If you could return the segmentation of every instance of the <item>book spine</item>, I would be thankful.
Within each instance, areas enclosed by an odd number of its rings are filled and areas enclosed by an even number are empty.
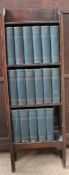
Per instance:
[[[42,53],[41,40],[41,30],[40,26],[34,26],[32,27],[33,39],[33,45],[34,59],[34,63],[41,63],[42,61]]]
[[[52,63],[59,63],[59,28],[56,24],[55,26],[50,26],[50,30],[51,44],[51,59]]]
[[[54,139],[54,109],[52,108],[46,108],[46,118],[47,132],[47,140],[49,141],[53,141]]]
[[[14,35],[15,49],[15,54],[16,64],[23,64],[24,62],[24,57],[23,44],[23,32],[22,27],[14,27]]]
[[[24,26],[26,27],[23,27],[23,33],[24,47],[24,54],[25,60],[25,64],[32,64],[33,62],[33,49],[32,36],[32,27],[28,26]]]
[[[25,110],[19,110],[20,120],[21,132],[21,136],[22,142],[28,142],[29,140],[29,113],[27,109]]]
[[[42,51],[43,63],[50,63],[51,62],[51,58],[50,53],[51,53],[50,48],[50,26],[41,26],[41,32],[42,46]]]
[[[17,88],[16,75],[16,70],[9,70],[8,73],[8,79],[9,83],[8,81],[9,85],[9,90],[10,104],[12,105],[16,105],[18,100],[17,99]]]
[[[41,69],[36,69],[34,70],[35,72],[35,92],[36,100],[36,104],[40,104],[43,103],[43,70]]]
[[[12,131],[12,135],[13,141],[14,143],[19,142],[21,142],[21,135],[20,124],[20,120],[19,111],[17,110],[12,110],[11,113],[11,121]]]
[[[53,103],[60,103],[60,69],[58,68],[52,68],[52,89],[53,99]]]
[[[51,69],[50,68],[46,68],[44,69],[43,70],[43,77],[44,91],[44,103],[51,103],[52,101],[52,84],[51,73]]]
[[[15,49],[14,44],[14,31],[13,27],[7,27],[6,30],[6,38],[7,52],[7,61],[8,65],[12,65],[15,64],[15,51],[14,47]]]
[[[24,70],[19,69],[21,70],[16,70],[17,80],[17,89],[18,97],[18,101],[19,105],[26,104],[26,87],[25,74],[25,70],[23,69]]]
[[[29,123],[30,137],[30,141],[32,142],[36,142],[38,140],[38,136],[37,123],[37,116],[36,109],[29,109]]]
[[[37,113],[38,123],[38,133],[39,141],[45,141],[46,139],[46,110],[44,109],[37,109]]]
[[[26,69],[25,71],[26,83],[26,90],[27,100],[27,104],[35,104],[35,85],[34,74],[34,70],[30,69]]]

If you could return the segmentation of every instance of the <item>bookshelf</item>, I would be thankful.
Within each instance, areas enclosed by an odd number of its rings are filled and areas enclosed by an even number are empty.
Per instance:
[[[23,10],[24,11],[5,11],[4,9],[2,16],[2,51],[3,69],[4,79],[5,83],[4,87],[5,93],[5,98],[7,114],[8,118],[9,136],[9,146],[11,158],[11,164],[13,173],[15,170],[15,165],[16,153],[21,150],[26,149],[45,148],[56,148],[60,151],[62,155],[63,164],[65,167],[66,163],[66,147],[65,128],[65,103],[64,84],[64,46],[63,27],[63,15],[59,10],[49,9],[36,10],[32,11],[32,9]],[[55,25],[59,26],[60,32],[60,61],[57,63],[43,63],[25,64],[12,64],[8,65],[6,59],[7,61],[6,46],[6,33],[5,31],[7,27],[30,26],[37,26],[35,25],[40,26],[46,26],[46,25],[50,26]],[[9,100],[8,83],[8,79],[7,72],[10,70],[23,70],[32,69],[30,70],[39,69],[39,70],[42,68],[53,68],[60,68],[61,72],[61,78],[60,89],[61,95],[60,93],[61,98],[60,102],[56,103],[52,102],[36,104],[13,104],[15,105],[10,104]],[[11,119],[10,110],[15,110],[40,109],[44,109],[46,108],[52,108],[57,111],[58,109],[58,118],[61,118],[61,124],[60,122],[61,128],[61,132],[62,138],[61,140],[57,139],[58,140],[53,139],[52,141],[48,140],[44,141],[41,142],[41,141],[32,142],[28,141],[29,142],[24,142],[14,143],[12,138],[12,134]]]

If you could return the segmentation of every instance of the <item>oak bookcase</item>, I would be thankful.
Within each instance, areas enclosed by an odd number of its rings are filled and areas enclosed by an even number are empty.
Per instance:
[[[2,18],[1,33],[2,54],[3,69],[4,81],[5,101],[8,121],[9,135],[9,146],[11,158],[12,171],[14,172],[15,170],[15,165],[16,153],[21,150],[26,149],[45,148],[57,148],[61,153],[64,167],[66,164],[66,147],[65,128],[65,102],[64,83],[64,45],[63,26],[63,13],[58,9],[54,10],[56,9],[34,9],[34,10],[30,8],[31,9],[24,9],[21,11],[13,10],[11,11],[3,10]],[[8,26],[23,26],[27,25],[31,26],[32,25],[37,25],[35,24],[39,25],[48,24],[48,25],[52,24],[56,24],[59,25],[60,31],[60,63],[58,64],[42,64],[20,65],[7,65],[6,58],[6,50],[5,31],[5,27]],[[47,67],[51,68],[55,68],[60,67],[61,71],[61,103],[56,104],[50,103],[34,105],[18,105],[10,106],[9,103],[8,83],[7,72],[7,70],[14,69],[23,69],[32,68],[30,69],[37,68],[47,68]],[[60,141],[51,141],[31,143],[32,142],[26,143],[18,143],[14,144],[12,140],[11,118],[10,113],[10,109],[24,109],[39,108],[43,108],[45,107],[58,107],[60,111],[60,113],[62,120],[61,127],[62,125],[62,140]]]

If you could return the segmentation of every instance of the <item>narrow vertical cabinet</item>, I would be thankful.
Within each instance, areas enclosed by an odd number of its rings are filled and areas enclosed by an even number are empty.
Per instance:
[[[9,138],[10,151],[11,159],[12,171],[15,171],[15,156],[17,152],[24,149],[51,148],[57,148],[62,155],[63,164],[65,167],[66,161],[66,149],[65,126],[65,105],[64,82],[64,48],[63,25],[63,14],[59,10],[51,9],[24,9],[21,11],[3,11],[2,20],[2,49],[3,65],[5,84],[6,107],[8,116]]]

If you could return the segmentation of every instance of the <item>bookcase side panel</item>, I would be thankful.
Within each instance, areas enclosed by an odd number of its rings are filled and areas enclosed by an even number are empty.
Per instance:
[[[9,145],[8,134],[7,121],[7,117],[5,104],[5,100],[4,87],[4,81],[3,72],[2,57],[2,51],[1,46],[2,48],[1,41],[1,21],[2,23],[1,19],[1,15],[0,18],[0,151],[6,150],[5,151],[9,149]]]
[[[63,18],[64,22],[63,20],[64,24],[64,71],[65,85],[65,111],[66,125],[66,142],[68,146],[69,144],[69,100],[68,96],[69,90],[69,63],[68,65],[69,61],[69,13],[65,14],[67,13],[64,13]]]

